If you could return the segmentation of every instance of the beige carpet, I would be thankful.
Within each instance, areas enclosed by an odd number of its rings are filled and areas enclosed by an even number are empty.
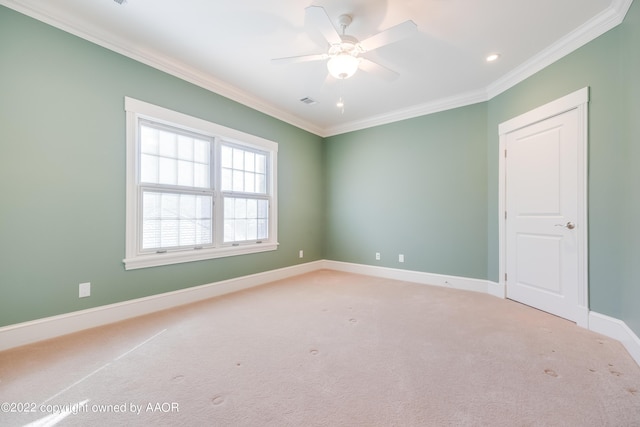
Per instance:
[[[31,413],[0,412],[1,426],[42,425],[272,426],[640,426],[640,369],[618,342],[586,330],[571,323],[514,302],[474,293],[324,270],[156,314],[0,353],[0,402],[10,402],[12,409]]]

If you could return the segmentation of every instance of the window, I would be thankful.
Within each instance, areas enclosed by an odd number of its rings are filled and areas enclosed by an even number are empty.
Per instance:
[[[268,238],[269,199],[267,191],[267,165],[268,153],[259,151],[252,151],[245,148],[223,143],[221,149],[221,189],[223,193],[224,215],[224,242],[260,241]]]
[[[129,98],[125,98],[125,109],[127,113],[127,186],[126,257],[124,261],[126,270],[273,250],[277,249],[277,209],[276,188],[277,143]]]

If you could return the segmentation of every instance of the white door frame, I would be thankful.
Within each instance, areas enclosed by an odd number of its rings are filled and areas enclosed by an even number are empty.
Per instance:
[[[499,125],[499,270],[499,281],[501,297],[506,298],[506,262],[507,258],[505,209],[506,205],[506,166],[505,155],[507,134],[516,130],[577,108],[578,114],[578,224],[582,225],[575,229],[578,246],[578,291],[577,324],[588,329],[588,237],[587,206],[588,123],[588,114],[589,88],[585,87],[568,95],[539,107],[505,122]]]

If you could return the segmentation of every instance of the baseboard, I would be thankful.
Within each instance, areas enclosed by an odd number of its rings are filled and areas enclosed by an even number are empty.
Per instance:
[[[590,312],[588,307],[582,306],[578,306],[576,310],[576,324],[581,327],[588,329],[589,329],[589,318]]]
[[[640,364],[640,338],[621,320],[591,311],[589,314],[589,329],[592,331],[620,341],[639,366]]]
[[[504,299],[506,298],[506,288],[504,284],[491,281],[487,281],[487,293],[493,296]]]
[[[493,281],[359,264],[327,260],[321,260],[203,285],[123,302],[7,326],[0,328],[0,351],[71,333],[202,300],[262,285],[274,281],[323,269],[328,269],[410,282],[485,293],[505,299],[505,286]],[[622,321],[584,308],[580,313],[579,325],[621,342],[635,361],[640,365],[640,338]]]
[[[489,281],[485,280],[455,276],[430,273],[368,265],[326,260],[324,262],[325,268],[340,271],[366,275],[416,283],[439,286],[462,290],[474,291],[484,293],[489,293]]]
[[[0,351],[83,330],[190,303],[250,288],[274,281],[306,273],[324,268],[322,260],[303,264],[203,285],[137,299],[64,314],[7,326],[0,328]]]

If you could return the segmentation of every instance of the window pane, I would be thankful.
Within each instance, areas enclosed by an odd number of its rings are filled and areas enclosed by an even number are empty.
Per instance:
[[[210,142],[206,140],[198,140],[200,139],[194,141],[194,161],[199,163],[208,164],[210,163]]]
[[[141,147],[140,176],[141,182],[169,185],[176,185],[203,188],[211,188],[210,169],[210,163],[211,141],[181,134],[177,129],[175,133],[165,129],[157,129],[151,126],[142,124],[141,129]]]
[[[161,234],[160,229],[160,220],[155,220],[150,219],[143,221],[143,235],[142,248],[156,248],[160,247],[160,238]]]
[[[181,219],[194,219],[196,216],[196,196],[191,196],[183,195],[180,197],[179,210],[179,215]]]
[[[235,221],[233,220],[225,220],[224,223],[224,242],[233,242],[235,237]]]
[[[265,155],[257,154],[255,158],[256,168],[255,167],[256,172],[261,173],[266,173],[266,157]]]
[[[227,168],[231,168],[233,167],[232,156],[233,150],[231,147],[223,145],[221,149],[221,163],[222,167]]]
[[[248,199],[246,202],[246,206],[247,218],[257,218],[258,209],[257,208],[258,200],[254,199]]]
[[[177,184],[177,160],[171,158],[159,157],[159,176],[158,183],[162,184],[175,185]]]
[[[174,194],[161,193],[161,203],[160,214],[163,219],[178,218],[179,214],[179,201],[180,195]]]
[[[255,171],[255,153],[251,152],[246,152],[245,155],[245,162],[244,169],[251,172]]]
[[[266,194],[266,167],[267,155],[240,148],[223,145],[222,148],[222,191],[227,191]]]
[[[267,239],[268,237],[268,221],[265,219],[258,219],[257,222],[257,228],[258,226],[257,234],[257,238],[260,239]]]
[[[141,176],[140,178],[141,182],[152,183],[158,183],[159,176],[159,172],[158,157],[147,154],[142,154],[141,159]]]
[[[210,170],[208,165],[201,164],[195,163],[194,166],[194,179],[193,186],[201,188],[211,188],[210,175]]]
[[[144,206],[143,213],[143,218],[151,220],[159,219],[160,215],[161,199],[161,193],[154,193],[144,192],[143,202]]]
[[[196,209],[195,218],[207,219],[212,217],[212,208],[211,197],[205,196],[196,196]]]
[[[213,243],[211,239],[212,232],[211,228],[212,224],[210,219],[202,219],[194,221],[196,225],[195,240],[195,245],[205,245]]]
[[[244,166],[244,151],[240,149],[234,148],[233,151],[233,168],[239,170],[243,170]]]
[[[233,188],[232,186],[233,191],[244,191],[244,174],[242,171],[234,170],[233,173]]]
[[[191,220],[192,221],[180,221],[179,226],[180,224],[179,237],[179,246],[195,246],[196,242],[195,235],[196,235],[195,230],[195,221]]]
[[[161,130],[159,133],[159,152],[160,156],[175,158],[177,157],[176,134]]]
[[[256,176],[254,173],[247,172],[244,177],[245,181],[245,192],[251,192],[251,193],[255,192],[255,188]]]
[[[224,218],[227,219],[231,219],[235,218],[235,199],[233,198],[224,198]]]
[[[235,233],[234,241],[245,241],[247,240],[246,225],[246,220],[242,219],[237,219],[235,223],[234,229]]]
[[[178,229],[179,221],[176,219],[165,219],[160,222],[161,233],[160,238],[160,247],[174,247],[178,246]]]
[[[268,200],[250,198],[230,197],[224,197],[224,222],[225,226],[224,237],[224,241],[227,243],[231,242],[252,241],[260,240],[268,238]]]
[[[268,218],[268,201],[266,200],[258,200],[258,213],[257,218]]]
[[[156,129],[145,126],[141,126],[140,130],[141,146],[141,152],[151,154],[158,154],[158,130]]]
[[[247,223],[247,240],[256,240],[258,239],[257,234],[257,220],[253,219],[249,220],[248,218],[246,225]]]
[[[255,192],[258,193],[262,194],[266,194],[266,179],[265,175],[256,175],[256,185]]]
[[[247,218],[247,200],[245,199],[236,198],[235,201],[235,210],[234,215],[236,219],[242,219]]]
[[[178,162],[178,169],[177,173],[178,175],[178,185],[185,186],[194,186],[194,164],[191,162],[179,160]]]
[[[142,216],[143,230],[142,249],[156,249],[180,247],[191,247],[212,244],[212,197],[205,195],[170,193],[165,193],[146,191],[143,194],[143,203]]]
[[[192,162],[194,159],[194,139],[192,138],[180,135],[178,137],[178,152],[177,154],[179,159],[187,160]]]
[[[228,191],[232,190],[232,170],[230,169],[226,169],[226,168],[221,170],[221,190],[224,191]]]

